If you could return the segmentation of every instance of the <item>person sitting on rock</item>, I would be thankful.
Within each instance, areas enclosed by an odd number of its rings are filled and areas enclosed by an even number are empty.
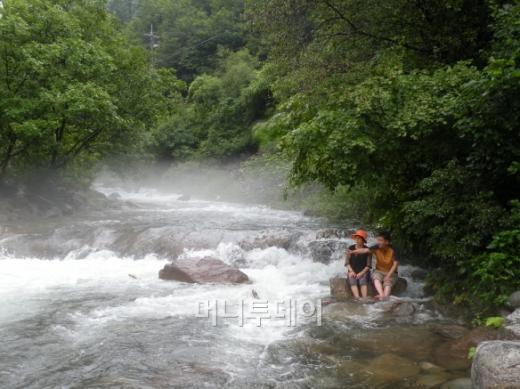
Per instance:
[[[347,269],[347,279],[353,295],[355,299],[363,298],[367,298],[368,294],[368,289],[367,284],[371,266],[371,252],[357,254],[353,252],[357,249],[369,249],[366,245],[367,239],[367,232],[359,228],[352,236],[356,243],[353,245],[349,246],[349,250],[347,251],[345,265]]]
[[[357,254],[374,254],[376,257],[376,268],[372,275],[374,286],[378,294],[375,298],[381,300],[388,299],[391,293],[392,288],[397,281],[397,271],[399,264],[396,257],[396,253],[390,242],[390,235],[385,232],[380,232],[376,237],[376,244],[371,246],[368,248],[357,248],[350,251],[350,255]]]

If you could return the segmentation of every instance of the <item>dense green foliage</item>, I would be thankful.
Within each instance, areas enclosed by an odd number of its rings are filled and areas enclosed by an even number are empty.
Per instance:
[[[176,83],[174,75],[168,70],[154,71],[150,69],[145,50],[128,45],[126,37],[118,30],[116,21],[105,10],[105,1],[73,0],[53,1],[39,0],[10,0],[5,2],[0,21],[0,130],[0,173],[4,178],[36,169],[56,171],[66,167],[84,172],[103,156],[130,155],[141,152],[141,146],[147,143],[147,133],[161,115],[167,111]]]
[[[248,36],[243,14],[243,0],[178,0],[174,1],[160,0],[150,0],[137,2],[132,0],[121,1],[116,0],[110,5],[114,8],[117,4],[123,21],[131,11],[134,14],[130,21],[129,30],[133,38],[147,46],[156,45],[154,51],[155,61],[158,66],[174,68],[181,79],[190,82],[198,75],[205,73],[212,73],[219,65],[219,51],[223,48],[234,52],[246,46]],[[152,24],[156,37],[151,39],[149,34]]]
[[[274,96],[279,99],[278,113],[256,128],[262,139],[279,139],[283,151],[293,160],[292,181],[296,184],[317,181],[332,189],[340,187],[367,194],[357,205],[364,210],[366,220],[392,230],[400,245],[419,258],[419,262],[440,270],[431,276],[438,290],[455,297],[457,301],[485,308],[502,303],[506,295],[520,286],[520,252],[518,248],[518,219],[512,215],[512,202],[519,197],[518,163],[520,156],[519,122],[520,108],[520,6],[477,1],[415,2],[403,0],[368,4],[357,1],[272,1],[252,1],[251,16],[272,44],[271,61],[276,64],[282,76],[273,85]],[[453,283],[442,282],[453,277]]]
[[[183,97],[168,117],[164,118],[154,132],[152,152],[161,161],[177,161],[192,158],[215,158],[221,160],[228,160],[250,155],[257,151],[257,143],[252,134],[251,127],[255,122],[268,116],[272,105],[269,84],[260,72],[260,62],[258,58],[258,41],[249,33],[244,15],[244,2],[240,0],[181,0],[175,1],[153,0],[148,1],[124,0],[112,0],[108,6],[125,24],[129,36],[149,49],[155,66],[175,70],[178,77],[188,84],[182,92]]]
[[[304,192],[313,210],[390,229],[407,256],[433,269],[429,280],[439,296],[484,311],[503,303],[507,294],[520,287],[519,175],[520,171],[520,6],[516,2],[493,0],[374,1],[370,0],[7,0],[0,21],[0,168],[4,178],[35,169],[77,171],[107,157],[122,161],[146,155],[168,162],[197,159],[228,161],[262,153],[263,157],[253,159],[255,165],[274,160],[282,172],[289,170],[289,178],[299,199]]]
[[[233,158],[244,154],[249,155],[256,150],[256,143],[253,138],[251,128],[252,124],[265,116],[271,103],[269,89],[258,73],[258,61],[245,49],[233,53],[223,52],[216,70],[213,74],[203,74],[196,77],[190,85],[183,103],[177,106],[175,113],[159,126],[156,136],[156,154],[163,159],[182,160],[193,156],[216,158],[222,160]]]

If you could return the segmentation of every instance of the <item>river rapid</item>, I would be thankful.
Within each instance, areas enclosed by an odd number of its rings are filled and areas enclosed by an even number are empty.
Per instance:
[[[320,300],[329,300],[329,278],[344,272],[340,251],[335,253],[330,264],[314,261],[311,248],[328,226],[324,220],[308,217],[299,212],[272,209],[265,206],[192,199],[182,201],[179,194],[143,188],[133,191],[97,184],[94,189],[117,200],[111,209],[11,225],[0,233],[0,388],[148,388],[193,387],[317,388],[420,387],[425,380],[438,383],[467,374],[464,367],[448,363],[428,369],[428,364],[440,364],[443,358],[436,351],[446,340],[442,333],[454,323],[434,310],[429,299],[423,295],[421,283],[410,276],[413,267],[403,266],[400,273],[409,280],[408,292],[399,300],[413,303],[414,313],[397,317],[389,311],[389,303],[366,304],[346,303],[321,306]],[[197,259],[208,255],[240,268],[252,282],[240,285],[196,285],[158,279],[158,271],[173,258]],[[349,238],[338,238],[343,243],[349,243]]]

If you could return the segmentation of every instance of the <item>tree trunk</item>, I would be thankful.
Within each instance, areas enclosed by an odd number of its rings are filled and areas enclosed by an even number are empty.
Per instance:
[[[10,160],[12,157],[12,152],[15,146],[16,142],[16,138],[12,138],[9,143],[7,151],[5,156],[0,162],[0,179],[2,182],[5,178]]]

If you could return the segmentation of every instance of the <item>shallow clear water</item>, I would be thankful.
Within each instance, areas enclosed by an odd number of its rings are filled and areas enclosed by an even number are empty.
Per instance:
[[[389,352],[410,354],[413,361],[429,360],[433,345],[422,354],[413,351],[433,336],[427,329],[428,323],[441,318],[427,308],[420,283],[411,282],[406,299],[413,301],[421,308],[405,324],[386,319],[384,305],[345,304],[339,311],[325,312],[323,322],[319,326],[313,304],[329,295],[328,279],[344,270],[341,261],[325,264],[313,262],[308,249],[309,242],[316,239],[316,231],[324,227],[322,220],[305,217],[301,213],[270,209],[266,207],[197,200],[179,201],[177,194],[164,194],[151,189],[131,192],[99,185],[97,189],[105,194],[118,193],[122,205],[114,209],[65,220],[46,221],[14,228],[0,236],[1,257],[0,264],[0,388],[104,387],[143,388],[183,387],[372,387],[375,381],[353,375],[345,377],[345,361],[371,359],[382,348]],[[186,259],[212,256],[239,267],[250,277],[252,283],[240,285],[196,285],[158,280],[158,271],[177,254]],[[268,300],[268,315],[281,314],[292,302],[297,304],[295,325],[287,326],[287,317],[264,319],[258,327],[258,314],[251,309],[264,300]],[[388,343],[388,331],[407,326],[418,335],[405,346]],[[215,300],[219,305],[217,326],[212,323],[212,311],[205,317],[205,307],[214,308]],[[244,303],[244,319],[222,317],[224,301],[229,315],[237,315]],[[253,299],[253,289],[260,299]],[[308,303],[306,312],[300,305]]]

